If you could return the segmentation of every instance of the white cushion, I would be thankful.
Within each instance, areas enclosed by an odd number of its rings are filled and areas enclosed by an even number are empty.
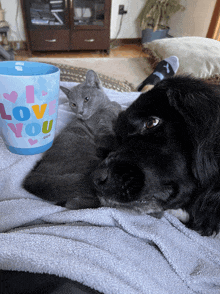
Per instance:
[[[146,50],[152,57],[152,64],[155,65],[160,61],[170,56],[174,55],[178,57],[180,62],[180,67],[176,74],[190,74],[195,77],[204,78],[209,78],[214,75],[220,74],[220,42],[215,40],[201,37],[181,37],[177,38],[169,38],[157,40],[143,45]]]

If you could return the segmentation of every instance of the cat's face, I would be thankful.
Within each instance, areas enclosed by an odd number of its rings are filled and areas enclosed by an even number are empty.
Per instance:
[[[79,85],[71,89],[71,92],[68,97],[69,99],[69,104],[72,110],[76,114],[79,119],[86,120],[90,118],[97,110],[104,97],[104,93],[100,90],[96,88],[93,88],[86,86]]]
[[[70,90],[66,88],[61,86],[62,91],[66,94],[69,100],[69,104],[72,110],[77,116],[79,119],[86,120],[90,118],[104,102],[105,103],[108,99],[103,90],[100,82],[98,77],[95,72],[90,70],[87,73],[85,82],[74,87],[70,89]]]

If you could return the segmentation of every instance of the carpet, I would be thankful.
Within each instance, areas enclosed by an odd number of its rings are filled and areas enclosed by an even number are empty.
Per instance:
[[[51,64],[57,66],[60,70],[60,81],[70,82],[81,83],[85,81],[86,79],[86,74],[88,70],[89,69],[68,65],[61,63],[49,62],[48,60],[44,63]],[[99,78],[102,82],[102,86],[108,89],[114,90],[118,92],[135,92],[136,90],[134,86],[128,82],[126,81],[120,81],[117,79],[112,78],[106,75],[98,73]]]
[[[149,75],[151,74],[153,70],[147,57],[141,57],[137,58],[29,58],[28,61],[43,62],[48,62],[61,64],[65,64],[71,66],[89,69],[91,69],[101,74],[106,75],[119,81],[126,82],[130,83],[135,88]]]

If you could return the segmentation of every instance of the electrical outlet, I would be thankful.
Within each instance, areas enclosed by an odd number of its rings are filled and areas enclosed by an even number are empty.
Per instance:
[[[121,15],[125,14],[128,12],[124,10],[124,5],[119,5],[119,9],[118,14]]]

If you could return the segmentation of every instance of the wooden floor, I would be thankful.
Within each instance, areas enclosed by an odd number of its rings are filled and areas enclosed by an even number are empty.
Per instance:
[[[63,51],[57,52],[32,52],[32,54],[31,54],[26,51],[16,51],[15,54],[15,60],[25,60],[31,57],[39,57],[60,58],[123,58],[131,58],[148,56],[147,54],[142,51],[142,45],[131,44],[130,45],[112,46],[112,49],[110,49],[110,54],[105,53],[100,51],[81,51],[61,52]]]

